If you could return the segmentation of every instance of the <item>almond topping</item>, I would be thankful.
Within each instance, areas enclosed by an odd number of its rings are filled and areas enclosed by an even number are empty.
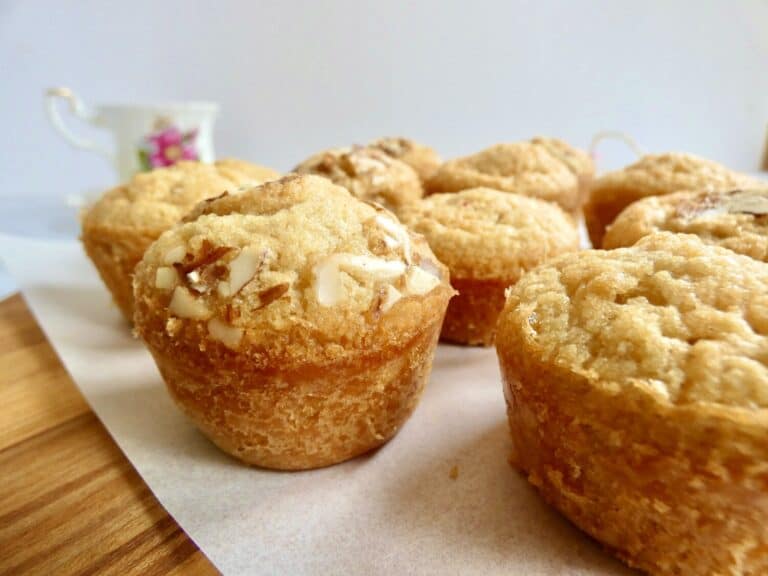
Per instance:
[[[412,252],[410,239],[407,230],[400,224],[396,222],[390,217],[383,214],[376,214],[375,221],[380,227],[387,232],[389,236],[385,236],[385,243],[391,248],[401,245],[403,249],[403,257],[406,264],[410,265],[412,258]]]
[[[422,256],[418,263],[418,267],[422,269],[426,272],[434,276],[439,279],[442,279],[440,270],[435,262],[428,258]]]
[[[402,294],[394,286],[387,284],[384,289],[383,297],[381,301],[380,306],[381,311],[386,312],[390,310],[394,305],[397,302],[402,298]]]
[[[741,213],[755,215],[761,215],[768,214],[768,191],[761,192],[753,191],[740,191],[729,196],[727,201],[728,211],[732,213]]]
[[[232,326],[215,317],[210,319],[207,326],[210,336],[214,339],[220,342],[231,349],[237,349],[242,339],[243,333],[243,328]]]
[[[277,300],[289,291],[289,283],[281,283],[266,289],[258,293],[259,301],[259,308],[265,307]]]
[[[229,264],[229,278],[228,282],[220,282],[218,286],[219,294],[223,297],[231,297],[238,293],[247,283],[251,281],[270,255],[269,250],[258,249],[253,247],[249,247],[242,250]]]
[[[406,270],[405,264],[397,260],[385,260],[380,258],[362,255],[356,255],[345,253],[333,254],[315,266],[314,271],[317,298],[319,303],[324,306],[333,306],[343,299],[343,287],[341,279],[341,270],[358,272],[369,275],[377,279],[390,280],[404,274]]]
[[[176,263],[175,266],[182,274],[186,275],[193,271],[210,264],[218,260],[223,256],[235,248],[227,246],[215,246],[209,240],[205,239],[202,242],[201,247],[197,255],[194,257],[188,253],[180,263]]]
[[[174,315],[180,318],[199,319],[204,319],[209,317],[211,313],[205,304],[193,296],[188,289],[178,285],[174,290],[169,307],[169,311]]]
[[[411,267],[409,274],[406,277],[406,288],[408,293],[412,295],[421,295],[429,292],[441,283],[440,279],[431,274],[420,267]]]
[[[186,254],[186,248],[182,245],[178,245],[167,252],[164,256],[163,260],[165,264],[170,265],[181,262],[184,258]]]
[[[178,276],[176,270],[171,267],[160,267],[156,269],[155,278],[155,288],[163,290],[171,290],[178,284]]]

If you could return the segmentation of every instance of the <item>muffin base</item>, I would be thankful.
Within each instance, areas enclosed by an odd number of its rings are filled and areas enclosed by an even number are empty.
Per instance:
[[[761,426],[749,425],[721,412],[723,408],[695,406],[662,406],[647,394],[638,394],[627,384],[630,391],[617,400],[614,391],[594,386],[584,378],[525,358],[511,351],[521,343],[506,340],[498,354],[504,379],[510,429],[514,445],[512,464],[523,471],[545,500],[631,565],[654,574],[768,574],[768,470],[765,464],[767,448]]]
[[[487,346],[493,345],[498,317],[504,307],[505,301],[504,291],[515,281],[482,280],[451,278],[451,285],[459,292],[449,302],[440,337],[443,341],[460,344]]]
[[[335,464],[367,452],[385,443],[394,436],[414,410],[429,376],[438,338],[441,317],[410,341],[374,355],[361,351],[345,359],[344,364],[324,366],[298,366],[288,371],[269,369],[222,370],[217,373],[201,370],[202,366],[154,351],[153,355],[174,400],[199,428],[222,450],[246,463],[266,468],[289,470],[311,469]]]
[[[593,248],[600,249],[607,229],[625,208],[634,202],[644,197],[633,188],[614,187],[609,191],[601,190],[599,199],[591,193],[583,207],[584,218],[589,237]]]
[[[134,300],[132,282],[133,270],[141,259],[146,249],[152,242],[152,238],[135,237],[131,234],[113,234],[108,231],[99,229],[84,231],[81,240],[88,256],[94,264],[102,280],[110,292],[115,303],[127,321],[133,323]]]

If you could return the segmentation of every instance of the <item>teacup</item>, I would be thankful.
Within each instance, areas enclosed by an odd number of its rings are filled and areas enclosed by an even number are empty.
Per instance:
[[[218,105],[210,102],[184,102],[142,105],[129,105],[107,104],[89,107],[68,88],[59,87],[48,90],[46,97],[49,119],[58,132],[75,147],[95,152],[104,156],[113,164],[121,181],[127,180],[136,173],[170,165],[181,160],[198,160],[211,163],[214,159],[213,128],[218,111]],[[73,115],[89,124],[109,130],[114,135],[115,145],[113,150],[77,136],[66,127],[55,102],[60,99],[67,102]]]

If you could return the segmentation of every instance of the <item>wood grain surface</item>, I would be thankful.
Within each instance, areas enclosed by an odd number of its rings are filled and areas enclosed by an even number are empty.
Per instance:
[[[132,574],[150,575],[179,574],[218,574],[213,566],[162,507],[102,426],[73,383],[20,296],[16,295],[0,303],[0,575],[35,574],[51,575]]]

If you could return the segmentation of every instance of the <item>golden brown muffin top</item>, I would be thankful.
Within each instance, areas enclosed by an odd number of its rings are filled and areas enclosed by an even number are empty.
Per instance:
[[[244,186],[252,186],[280,177],[279,173],[267,168],[235,159],[224,159],[211,164],[185,161],[172,166],[138,174],[126,183],[105,193],[84,215],[83,227],[125,228],[156,236],[179,221],[183,215],[203,199],[218,195],[225,191],[231,191]]]
[[[755,183],[747,176],[736,172],[716,162],[686,153],[665,153],[644,156],[637,162],[622,169],[604,174],[595,180],[590,191],[590,205],[613,201],[619,195],[624,196],[631,192],[631,198],[636,199],[648,196],[663,195],[679,191],[694,190],[704,191],[725,190]]]
[[[583,177],[591,177],[595,171],[594,163],[589,154],[582,150],[572,146],[566,142],[557,138],[543,137],[534,137],[531,141],[532,144],[542,146],[548,149],[550,153],[556,156],[568,166],[577,176]]]
[[[437,261],[423,238],[408,232],[394,215],[381,208],[356,200],[344,189],[321,177],[293,175],[240,193],[210,200],[196,210],[197,219],[185,222],[162,235],[147,251],[135,274],[136,323],[142,335],[193,347],[218,345],[253,355],[254,361],[268,363],[277,359],[290,363],[334,361],[351,351],[369,350],[373,353],[382,346],[405,342],[440,314],[451,292],[445,267]]]
[[[367,147],[379,149],[391,157],[407,164],[416,171],[421,180],[425,180],[432,176],[442,162],[442,160],[435,150],[427,146],[410,139],[401,137],[385,137],[370,142]]]
[[[428,193],[454,192],[477,187],[485,187],[555,202],[569,212],[577,211],[580,203],[579,184],[582,174],[576,171],[582,162],[576,154],[569,155],[565,154],[565,144],[551,139],[536,138],[532,141],[498,144],[472,155],[444,162],[426,185]]]
[[[578,249],[579,239],[577,228],[572,219],[556,204],[485,188],[476,188],[457,193],[432,195],[402,212],[401,218],[408,227],[425,236],[430,246],[440,260],[450,268],[452,277],[463,279],[498,279],[513,282],[525,271],[558,254]]]
[[[662,233],[643,238],[635,247],[607,251],[593,250],[562,256],[524,276],[510,292],[499,326],[500,340],[524,346],[517,355],[532,355],[538,361],[575,374],[614,394],[629,389],[652,396],[657,402],[700,405],[715,404],[752,410],[768,410],[768,265],[719,247],[704,244],[697,236]]]
[[[303,174],[314,174],[325,177],[348,190],[352,195],[361,200],[377,202],[389,209],[395,209],[421,198],[423,194],[421,182],[416,172],[407,164],[398,160],[378,149],[358,146],[329,149],[312,156],[294,168],[295,172]]]
[[[695,234],[708,244],[717,245],[768,263],[768,186],[761,190],[734,190],[722,192],[681,192],[663,196],[655,196],[642,199],[627,207],[607,230],[602,246],[607,249],[630,246],[643,237],[660,231]]]

